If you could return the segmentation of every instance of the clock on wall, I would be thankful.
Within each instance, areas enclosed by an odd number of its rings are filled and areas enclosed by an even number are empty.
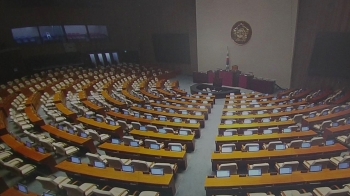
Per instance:
[[[237,21],[233,26],[231,32],[231,37],[234,41],[236,43],[240,45],[243,45],[247,43],[250,39],[252,35],[252,31],[251,27],[247,22],[243,21]]]

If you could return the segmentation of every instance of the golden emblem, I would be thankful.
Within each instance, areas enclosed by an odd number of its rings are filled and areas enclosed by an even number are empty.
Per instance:
[[[247,43],[250,39],[252,34],[252,30],[250,26],[247,22],[243,21],[237,21],[233,26],[231,32],[231,37],[237,44],[242,45]]]

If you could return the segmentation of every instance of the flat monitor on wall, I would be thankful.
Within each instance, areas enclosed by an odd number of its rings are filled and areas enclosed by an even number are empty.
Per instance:
[[[88,25],[87,28],[88,28],[89,36],[91,40],[104,40],[108,39],[108,35],[107,28],[105,25]]]
[[[41,42],[38,29],[37,27],[24,27],[20,28],[17,28],[11,29],[13,38],[14,40],[17,44],[40,44]]]
[[[88,37],[87,30],[85,25],[65,25],[64,27],[66,34],[67,40],[70,41],[88,41]]]
[[[47,42],[65,42],[65,37],[64,32],[62,26],[56,25],[57,26],[51,25],[53,26],[39,26],[40,37],[41,37],[44,43]]]

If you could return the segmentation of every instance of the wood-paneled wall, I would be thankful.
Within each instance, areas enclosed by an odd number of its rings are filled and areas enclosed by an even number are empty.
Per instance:
[[[332,77],[326,77],[308,76],[307,72],[311,57],[315,39],[318,32],[350,32],[350,0],[299,0],[299,4],[296,35],[294,52],[291,85],[292,87],[323,88],[327,87],[340,88],[345,87],[350,88],[350,80],[348,79]]]

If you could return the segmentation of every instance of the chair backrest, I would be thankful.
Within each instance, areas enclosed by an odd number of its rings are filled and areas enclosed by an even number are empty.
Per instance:
[[[323,143],[323,139],[324,141],[323,137],[315,137],[310,140],[311,146],[322,145]]]
[[[63,189],[67,190],[66,191],[68,196],[85,196],[85,194],[77,185],[69,184],[64,184],[62,185]]]
[[[109,167],[111,167],[115,169],[121,169],[123,164],[120,158],[115,157],[111,157],[110,156],[106,157],[106,159],[109,165]]]
[[[233,174],[237,174],[237,164],[235,163],[224,163],[226,164],[221,164],[218,166],[218,170],[229,170],[231,175]]]
[[[317,159],[316,161],[315,159],[311,165],[322,165],[322,169],[323,169],[327,168],[330,161],[329,159]]]
[[[40,142],[43,146],[45,149],[46,150],[50,152],[53,152],[54,150],[54,148],[52,144],[47,141],[43,140],[40,140]]]
[[[64,156],[66,155],[66,150],[61,146],[54,143],[53,146],[54,146],[57,153]]]
[[[40,182],[43,188],[44,189],[52,191],[58,191],[59,189],[58,184],[50,178],[38,176],[37,175],[36,180],[38,180]]]
[[[151,167],[154,168],[163,168],[164,173],[167,174],[172,174],[173,172],[172,165],[169,163],[156,163]]]
[[[289,145],[290,148],[294,148],[301,147],[301,146],[303,142],[303,140],[294,140],[290,142]]]
[[[157,143],[157,141],[152,139],[146,139],[144,140],[145,142],[144,146],[148,148],[148,146],[149,148],[151,144]]]
[[[278,144],[282,144],[282,141],[272,141],[268,143],[267,148],[267,149],[272,150],[276,148],[274,147]]]
[[[259,143],[248,143],[244,145],[243,148],[244,150],[248,150],[249,146],[258,146],[259,148]]]
[[[97,132],[93,131],[89,132],[89,134],[93,140],[100,142],[101,141],[101,137],[100,136]]]
[[[269,164],[267,163],[257,163],[259,164],[255,164],[251,165],[251,169],[261,169],[261,172],[264,173],[268,173],[269,169]]]
[[[136,160],[132,160],[130,164],[131,165],[133,165],[136,172],[137,171],[145,171],[145,172],[149,171],[149,166],[148,166],[146,161]]]
[[[88,153],[90,152],[86,153],[87,158],[88,157],[90,164],[92,164],[93,165],[95,161],[99,161],[103,162],[103,160],[101,160],[99,155],[98,154]]]
[[[284,162],[282,167],[291,167],[292,169],[292,171],[297,171],[298,169],[299,162],[297,161],[286,161],[288,162]]]
[[[147,130],[149,130],[154,132],[158,132],[158,128],[156,126],[152,125],[148,125],[146,126]]]
[[[341,189],[330,190],[327,194],[324,195],[327,196],[344,196],[348,195],[349,189],[345,188]]]

